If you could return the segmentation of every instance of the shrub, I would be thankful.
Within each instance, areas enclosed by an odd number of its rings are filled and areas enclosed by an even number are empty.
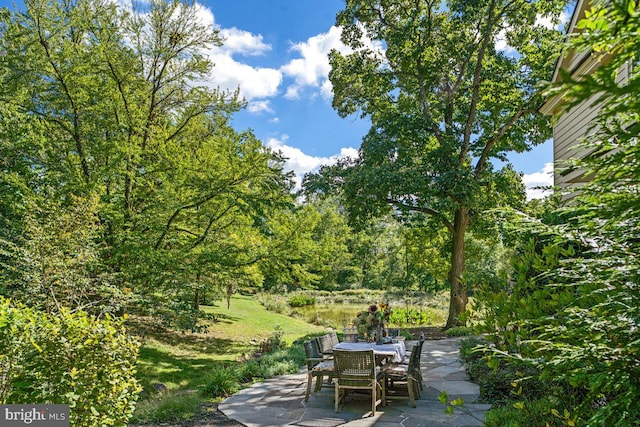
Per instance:
[[[297,294],[290,297],[288,302],[289,306],[294,307],[301,307],[310,305],[314,305],[316,302],[316,298],[312,296],[308,295],[301,294]]]
[[[248,360],[236,367],[236,373],[239,380],[242,383],[250,382],[255,378],[259,378],[263,377],[261,365],[255,360]]]
[[[453,327],[447,330],[446,332],[447,336],[451,337],[468,336],[470,335],[474,332],[471,328],[463,326],[456,326],[458,327]]]
[[[135,360],[138,350],[138,345],[133,338],[129,337],[121,323],[108,317],[98,320],[82,312],[71,313],[63,309],[53,316],[21,305],[15,305],[0,296],[0,364],[3,374],[0,378],[0,403],[37,403],[70,404],[70,425],[75,426],[108,425],[125,425],[131,416],[140,388],[135,377]]]
[[[223,397],[228,396],[238,391],[240,387],[238,372],[235,368],[220,367],[213,370],[209,375],[200,390],[204,394],[211,397]]]
[[[422,311],[411,307],[407,308],[394,308],[389,317],[389,324],[399,326],[409,326],[433,324],[434,314],[431,310]]]

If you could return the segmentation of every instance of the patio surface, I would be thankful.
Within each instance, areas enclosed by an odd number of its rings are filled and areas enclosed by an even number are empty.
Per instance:
[[[304,402],[307,378],[306,369],[297,374],[277,377],[254,385],[228,398],[218,406],[218,411],[248,427],[281,426],[326,427],[342,426],[357,427],[371,426],[442,427],[470,427],[483,425],[484,413],[491,405],[474,403],[479,396],[479,387],[470,381],[458,358],[460,337],[438,340],[426,340],[422,348],[421,367],[425,385],[415,408],[410,407],[407,400],[389,400],[386,406],[377,406],[375,417],[370,414],[370,395],[353,393],[349,394],[339,412],[334,412],[333,387],[323,387],[320,392],[312,393],[308,402]],[[444,389],[451,400],[461,398],[465,401],[463,407],[455,409],[452,415],[445,414],[445,406],[437,398]]]

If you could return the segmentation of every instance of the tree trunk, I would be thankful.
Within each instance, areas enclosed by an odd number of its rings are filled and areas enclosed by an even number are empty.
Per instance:
[[[464,284],[462,281],[462,276],[465,266],[465,251],[464,240],[469,220],[469,210],[465,207],[460,207],[455,214],[454,227],[452,241],[451,264],[448,279],[451,287],[450,296],[450,302],[448,318],[445,329],[457,326],[465,325],[458,317],[465,311],[468,300],[467,292]]]

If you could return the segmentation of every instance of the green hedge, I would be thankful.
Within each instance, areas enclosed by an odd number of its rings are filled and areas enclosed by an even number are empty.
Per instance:
[[[109,318],[97,320],[82,312],[71,313],[66,310],[52,315],[19,305],[0,297],[0,372],[0,403],[45,403],[70,405],[70,425],[75,426],[124,426],[132,415],[140,388],[135,377],[135,361],[139,345],[128,335],[120,322]]]

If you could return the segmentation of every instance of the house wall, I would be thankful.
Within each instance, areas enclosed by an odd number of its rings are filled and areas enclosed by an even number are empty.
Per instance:
[[[569,159],[580,159],[590,154],[593,150],[581,143],[584,139],[589,140],[591,135],[597,134],[598,128],[594,122],[600,107],[594,104],[599,96],[595,96],[587,101],[560,115],[553,127],[554,151],[554,185],[563,189],[569,187],[578,187],[589,180],[582,170],[570,167]],[[591,73],[600,64],[595,61],[587,59],[574,73],[574,77]],[[617,77],[618,84],[623,85],[628,81],[630,70],[630,65],[626,64],[620,70]]]

